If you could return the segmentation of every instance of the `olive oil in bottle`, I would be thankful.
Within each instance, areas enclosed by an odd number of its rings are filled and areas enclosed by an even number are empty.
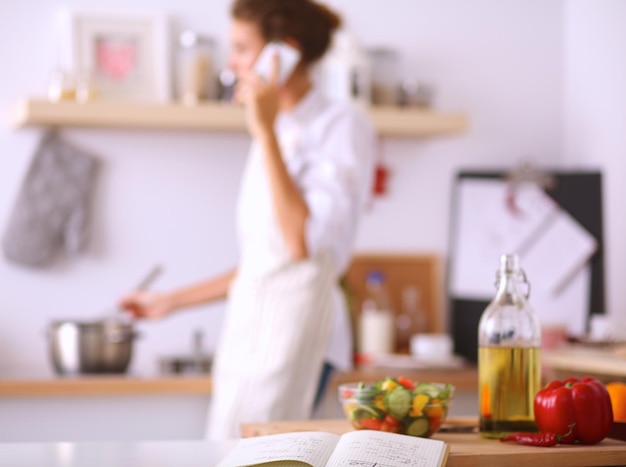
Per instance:
[[[479,353],[478,358],[479,380],[479,396],[480,432],[483,437],[500,437],[504,432],[519,431],[536,431],[534,420],[533,405],[534,397],[540,388],[540,325],[532,309],[527,302],[529,286],[524,273],[519,264],[518,255],[502,255],[496,283],[498,288],[496,296],[482,314],[479,325]],[[521,290],[525,285],[526,291]]]

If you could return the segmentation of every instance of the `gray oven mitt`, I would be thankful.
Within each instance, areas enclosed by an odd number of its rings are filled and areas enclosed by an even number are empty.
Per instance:
[[[35,267],[41,267],[47,264],[62,250],[70,254],[76,254],[82,251],[86,245],[88,234],[88,214],[92,188],[98,164],[97,159],[80,151],[64,142],[54,133],[49,133],[43,139],[39,146],[21,186],[3,238],[3,250],[7,259],[18,264]]]

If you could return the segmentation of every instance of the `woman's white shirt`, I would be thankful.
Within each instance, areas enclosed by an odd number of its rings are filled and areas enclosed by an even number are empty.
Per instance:
[[[305,199],[310,213],[306,227],[306,244],[310,256],[330,251],[340,277],[345,272],[349,264],[359,220],[368,202],[372,184],[376,138],[373,128],[366,116],[352,104],[328,102],[317,90],[311,90],[293,110],[278,114],[275,130],[287,169]],[[269,184],[259,147],[253,142],[243,178],[238,207],[238,232],[241,257],[239,273],[262,275],[290,260],[287,249],[274,214]],[[343,370],[352,367],[352,339],[350,317],[338,284],[334,292],[334,311],[332,331],[326,361]]]

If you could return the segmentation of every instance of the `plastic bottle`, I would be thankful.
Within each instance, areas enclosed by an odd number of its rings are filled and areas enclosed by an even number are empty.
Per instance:
[[[395,349],[395,318],[390,304],[390,300],[383,274],[378,271],[372,271],[367,274],[366,292],[366,296],[363,302],[360,320],[359,345],[359,352],[366,354],[386,354],[393,353]]]
[[[496,275],[497,294],[482,314],[479,324],[479,354],[478,358],[480,431],[483,437],[499,437],[503,432],[522,431],[535,431],[533,407],[534,396],[541,387],[540,349],[541,343],[540,323],[527,301],[529,294],[530,286],[520,265],[518,255],[501,255],[500,267]]]

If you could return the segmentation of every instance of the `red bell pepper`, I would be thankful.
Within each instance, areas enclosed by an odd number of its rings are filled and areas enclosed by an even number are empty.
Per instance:
[[[559,443],[570,444],[577,442],[584,444],[596,444],[607,436],[613,421],[613,416],[610,397],[606,388],[600,381],[591,377],[580,378],[569,378],[562,381],[552,381],[537,393],[534,400],[534,411],[536,424],[540,431],[547,433],[568,433],[570,425],[574,424],[572,433],[560,439]]]

